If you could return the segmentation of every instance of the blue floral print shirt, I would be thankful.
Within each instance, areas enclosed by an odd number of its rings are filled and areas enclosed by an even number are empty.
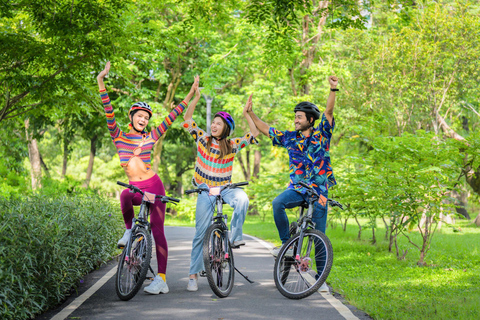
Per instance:
[[[311,136],[305,137],[300,131],[279,131],[272,127],[269,130],[269,135],[274,146],[286,147],[289,155],[289,164],[290,182],[288,188],[293,189],[301,193],[305,193],[306,189],[297,183],[302,181],[311,186],[316,190],[318,194],[327,198],[328,194],[328,188],[337,184],[332,171],[329,152],[330,142],[335,124],[334,119],[331,126],[324,113],[318,126],[314,128]]]

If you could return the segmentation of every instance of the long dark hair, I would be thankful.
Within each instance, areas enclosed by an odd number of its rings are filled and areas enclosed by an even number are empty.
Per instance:
[[[222,117],[218,116],[214,118],[214,119],[218,117],[219,118],[223,121],[224,125],[224,127],[221,133],[221,138],[217,139],[219,146],[220,151],[219,158],[220,159],[224,158],[227,155],[231,153],[233,148],[231,142],[231,140],[227,138],[230,133],[230,128],[226,122]],[[211,146],[213,138],[212,136],[211,136],[207,138],[207,150],[210,151]]]

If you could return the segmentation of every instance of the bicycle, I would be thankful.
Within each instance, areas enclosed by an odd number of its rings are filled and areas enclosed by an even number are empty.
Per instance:
[[[232,245],[229,240],[229,231],[227,226],[228,216],[223,214],[223,206],[224,202],[221,193],[224,189],[240,187],[248,184],[248,182],[240,182],[212,188],[204,187],[185,191],[185,194],[207,192],[211,195],[215,195],[215,207],[217,214],[212,217],[212,224],[207,228],[203,242],[203,256],[205,268],[205,275],[212,290],[218,297],[223,298],[227,297],[231,292],[234,282],[234,271],[236,271],[245,278],[248,282],[253,283],[250,279],[239,271],[234,265],[234,260],[232,250]]]
[[[134,297],[142,286],[147,277],[148,270],[155,275],[150,263],[152,252],[152,244],[151,229],[149,221],[150,208],[150,204],[155,202],[156,198],[165,203],[171,202],[176,205],[180,200],[166,196],[158,195],[140,190],[138,187],[120,182],[116,183],[128,189],[134,193],[139,193],[143,196],[138,217],[139,219],[133,218],[133,225],[131,235],[123,250],[118,263],[115,284],[116,293],[121,300],[127,301]]]
[[[319,196],[313,188],[302,182],[298,183],[306,188],[309,196],[309,200],[304,202],[301,206],[299,218],[296,222],[292,222],[290,226],[290,231],[291,237],[281,248],[276,259],[274,266],[274,276],[275,284],[280,293],[286,297],[292,299],[301,299],[309,296],[318,290],[322,284],[326,281],[332,266],[333,260],[333,249],[330,241],[325,234],[315,229],[315,224],[312,220],[312,216],[314,208],[314,203],[319,200]],[[336,201],[329,199],[326,201],[333,207],[337,206],[343,210],[343,206]],[[303,215],[306,208],[307,214]]]

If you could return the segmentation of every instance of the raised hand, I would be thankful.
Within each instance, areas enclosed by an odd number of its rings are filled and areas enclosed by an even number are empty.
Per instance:
[[[97,79],[102,79],[103,81],[103,79],[109,72],[111,64],[109,60],[106,64],[105,68],[98,74]]]
[[[335,76],[330,76],[328,79],[331,87],[332,89],[336,88],[336,87],[338,84],[338,78]]]
[[[243,112],[244,115],[248,113],[248,112],[252,112],[253,103],[252,102],[252,98],[253,94],[251,94],[248,99],[245,105]]]
[[[192,95],[196,92],[199,87],[199,75],[197,75],[194,77],[194,81],[191,88],[190,93],[192,93]]]

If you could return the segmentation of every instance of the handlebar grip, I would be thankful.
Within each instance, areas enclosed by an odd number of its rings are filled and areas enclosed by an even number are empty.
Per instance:
[[[301,181],[297,183],[304,187],[310,189],[311,187],[302,181]]]
[[[185,194],[190,194],[196,192],[198,192],[197,189],[193,189],[191,190],[187,190],[186,189]]]
[[[180,199],[173,198],[171,197],[166,197],[171,201],[179,203],[180,201]]]
[[[124,182],[117,181],[117,184],[126,188],[130,188],[130,185],[128,184],[122,183]]]
[[[247,181],[243,182],[240,182],[232,184],[233,187],[244,186],[249,184],[249,182]]]

